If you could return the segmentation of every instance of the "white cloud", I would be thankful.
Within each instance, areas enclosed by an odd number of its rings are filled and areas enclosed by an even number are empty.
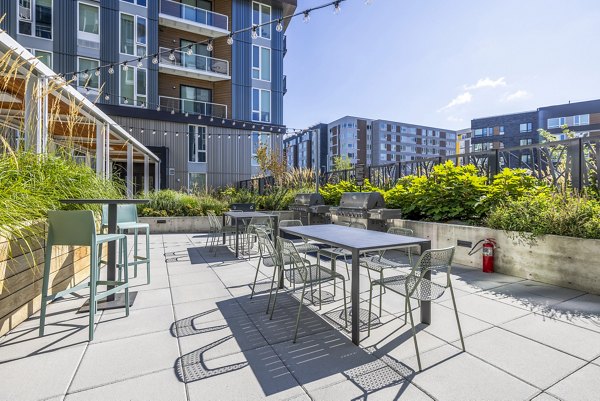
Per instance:
[[[484,88],[494,88],[502,86],[503,87],[507,85],[506,80],[505,82],[505,77],[501,77],[495,80],[488,77],[477,80],[477,84],[471,85],[465,85],[464,88],[466,90],[474,90]]]
[[[508,102],[520,100],[530,97],[530,93],[525,90],[518,90],[515,92],[507,95],[502,99],[506,102]]]
[[[465,92],[461,94],[460,94],[449,102],[447,105],[438,110],[439,111],[440,111],[454,107],[458,105],[464,104],[468,103],[472,101],[472,96],[470,92]]]

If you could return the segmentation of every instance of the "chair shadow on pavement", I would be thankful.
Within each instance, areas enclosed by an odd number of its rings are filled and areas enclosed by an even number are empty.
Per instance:
[[[246,295],[217,302],[217,308],[204,311],[173,323],[171,330],[172,335],[177,337],[200,336],[220,330],[225,331],[221,338],[184,355],[176,360],[174,368],[179,381],[186,383],[204,380],[217,375],[231,374],[230,380],[236,381],[236,372],[249,367],[265,397],[307,384],[327,386],[334,377],[339,383],[348,380],[363,394],[355,399],[366,399],[368,395],[389,387],[398,387],[397,399],[409,385],[414,372],[410,367],[387,355],[376,356],[355,345],[343,334],[308,307],[303,306],[297,342],[292,342],[299,300],[285,291],[278,295],[277,306],[272,321],[266,313],[268,294],[257,294],[251,299]],[[242,352],[232,364],[231,358],[224,358],[227,362],[219,366],[220,358],[207,358],[207,353],[212,350],[213,356],[218,347],[231,347],[231,341],[235,341]],[[218,320],[213,327],[199,322],[218,310],[225,320]],[[241,319],[248,323],[240,324]]]

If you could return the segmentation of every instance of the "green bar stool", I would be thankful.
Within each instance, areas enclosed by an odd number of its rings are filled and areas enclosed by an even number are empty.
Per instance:
[[[48,211],[48,231],[45,256],[39,335],[44,336],[47,302],[65,296],[83,288],[90,287],[89,312],[89,340],[93,341],[94,329],[94,316],[97,310],[97,301],[124,289],[125,293],[126,316],[129,316],[129,288],[127,270],[127,263],[124,263],[125,277],[124,281],[103,281],[99,280],[100,253],[99,249],[105,243],[118,240],[120,255],[127,262],[127,237],[123,234],[96,234],[94,216],[92,211],[80,210],[82,211]],[[85,281],[73,287],[52,295],[48,295],[52,255],[52,249],[55,246],[90,246],[90,276],[89,281]],[[115,286],[103,292],[98,292],[98,285]]]
[[[117,205],[117,233],[124,234],[126,230],[133,230],[134,240],[133,261],[129,262],[129,266],[134,266],[134,277],[137,277],[137,266],[140,264],[146,264],[147,276],[147,284],[150,284],[150,249],[149,234],[150,236],[149,224],[138,222],[137,208],[134,204]],[[144,231],[146,243],[146,250],[145,256],[138,255],[138,237],[140,229]],[[108,226],[108,205],[103,205],[102,212],[102,222],[103,228]],[[119,258],[118,266],[121,268],[122,264],[121,258]],[[121,270],[119,270],[119,277],[120,279]]]

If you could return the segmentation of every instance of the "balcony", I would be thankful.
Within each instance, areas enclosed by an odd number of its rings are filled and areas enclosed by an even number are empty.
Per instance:
[[[170,49],[164,48],[160,48],[160,61],[159,72],[169,74],[197,79],[201,79],[214,82],[231,79],[229,72],[229,61],[205,56],[196,54],[191,54],[181,51],[175,51],[171,54]]]
[[[229,34],[228,25],[228,16],[203,9],[179,3],[179,2],[168,0],[161,0],[160,4],[159,21],[160,25],[191,32],[214,38],[225,36]]]
[[[173,111],[176,113],[184,113],[199,114],[212,117],[221,118],[227,118],[227,105],[185,99],[163,96],[159,96],[159,103],[162,110],[167,111]]]
[[[287,77],[285,74],[283,77],[283,82],[282,89],[284,96],[287,92]]]

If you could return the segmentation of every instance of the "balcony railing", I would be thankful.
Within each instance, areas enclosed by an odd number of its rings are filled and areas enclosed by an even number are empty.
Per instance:
[[[161,0],[160,13],[169,16],[181,19],[195,23],[217,28],[224,30],[228,30],[228,16],[203,9],[183,4],[177,1],[165,0]]]
[[[160,64],[166,66],[173,66],[199,73],[207,73],[210,75],[222,76],[224,79],[229,77],[229,61],[196,54],[189,54],[185,51],[175,51],[171,53],[169,49],[160,47]]]
[[[176,113],[181,113],[200,114],[202,115],[220,118],[227,118],[227,105],[178,98],[163,96],[159,96],[159,103],[162,110],[169,111],[173,111]]]

